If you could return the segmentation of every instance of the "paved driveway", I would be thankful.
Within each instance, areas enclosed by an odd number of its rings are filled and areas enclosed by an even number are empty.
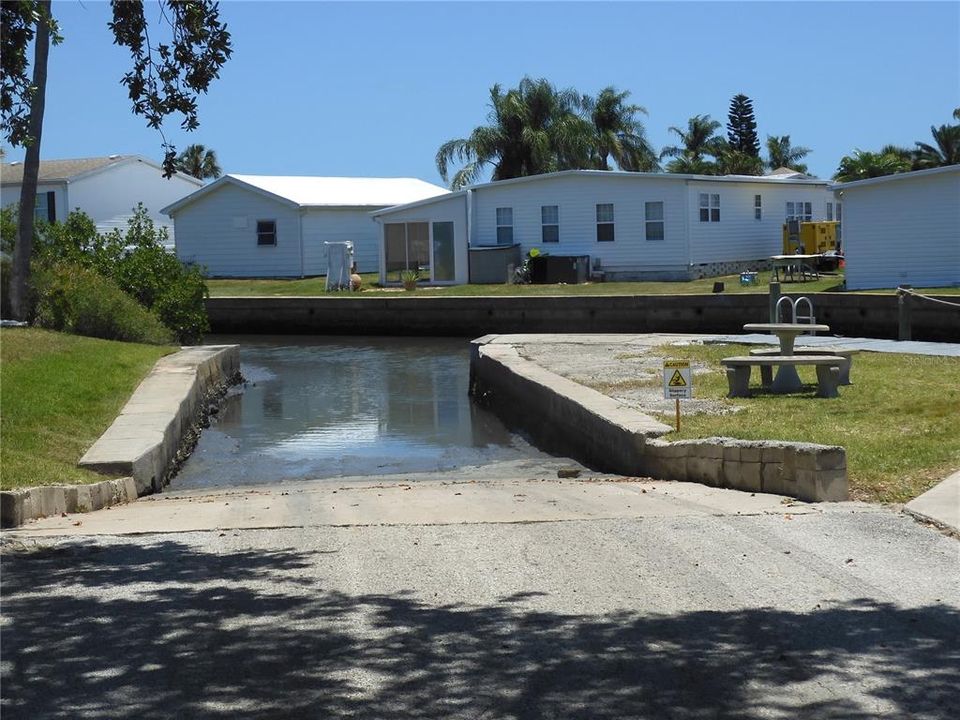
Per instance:
[[[38,526],[4,536],[2,630],[3,718],[55,718],[716,718],[957,718],[960,714],[960,543],[890,509],[855,504],[813,505],[781,503],[780,498],[660,482],[551,483],[527,477],[472,485],[416,484],[383,500],[385,487],[353,485],[333,498],[331,486],[297,503],[295,487],[259,493],[255,496],[168,498],[61,520],[54,538],[37,535]],[[125,513],[153,513],[149,534],[124,534]],[[319,510],[328,501],[345,503],[353,518]],[[581,513],[562,518],[574,492],[582,496]],[[226,508],[259,502],[256,513]]]

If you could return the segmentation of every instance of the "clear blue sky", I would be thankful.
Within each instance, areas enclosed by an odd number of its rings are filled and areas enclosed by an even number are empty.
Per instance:
[[[192,134],[181,131],[177,122],[168,123],[167,135],[180,148],[194,141],[215,149],[225,172],[252,174],[410,176],[441,183],[433,161],[438,145],[485,122],[489,89],[495,82],[510,88],[526,74],[593,94],[609,84],[632,93],[631,100],[648,108],[647,135],[657,149],[674,142],[668,126],[683,126],[694,114],[709,114],[725,124],[730,98],[741,91],[753,99],[760,136],[790,134],[793,142],[814,149],[807,161],[814,174],[829,178],[842,155],[891,143],[912,147],[915,140],[930,140],[930,125],[951,122],[951,111],[960,104],[960,2],[702,2],[530,3],[392,2],[388,3],[246,2],[223,0],[220,11],[233,36],[234,54],[200,106],[201,128]],[[125,51],[111,44],[107,2],[53,2],[65,41],[52,49],[42,157],[46,159],[134,153],[160,159],[160,137],[129,111],[129,102],[119,80],[130,64]],[[9,151],[7,160],[22,158],[20,149]]]

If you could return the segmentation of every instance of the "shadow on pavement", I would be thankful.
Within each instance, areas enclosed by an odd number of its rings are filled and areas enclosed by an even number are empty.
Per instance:
[[[325,588],[316,553],[292,550],[209,553],[175,541],[144,545],[74,546],[68,550],[6,555],[3,560],[2,704],[3,718],[331,717],[382,718],[631,718],[797,717],[853,720],[878,716],[955,719],[960,681],[960,612],[942,605],[906,609],[866,600],[801,613],[770,609],[664,615],[650,614],[570,615],[532,609],[545,598],[538,592],[519,593],[492,604],[430,605],[412,595],[352,595]]]

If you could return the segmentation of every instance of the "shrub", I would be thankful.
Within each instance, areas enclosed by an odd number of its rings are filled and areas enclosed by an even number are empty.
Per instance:
[[[35,258],[45,266],[65,261],[94,271],[105,277],[113,279],[122,290],[128,293],[146,308],[151,309],[182,343],[197,343],[209,328],[205,305],[208,292],[201,268],[185,266],[165,249],[166,230],[155,226],[141,203],[130,219],[125,233],[115,230],[107,234],[98,234],[92,220],[80,211],[71,212],[66,221],[44,227],[40,238],[35,244]]]
[[[110,279],[102,276],[90,269],[75,264],[60,263],[53,265],[37,265],[33,271],[34,291],[36,295],[35,325],[50,329],[106,339],[155,344],[168,344],[173,336],[156,315],[142,306]]]

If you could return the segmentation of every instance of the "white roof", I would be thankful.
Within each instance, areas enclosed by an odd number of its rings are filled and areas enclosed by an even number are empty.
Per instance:
[[[414,178],[323,177],[311,176],[273,176],[228,174],[160,211],[169,215],[207,195],[224,184],[229,184],[267,195],[297,207],[362,207],[379,208],[414,202],[449,193],[448,189]]]
[[[270,176],[232,174],[228,176],[272,194],[289,200],[301,206],[388,206],[412,202],[447,193],[446,189],[415,178],[320,177],[304,176]]]
[[[920,177],[960,172],[960,165],[949,165],[921,170],[891,174],[867,179],[834,184],[832,189],[843,191],[848,189],[887,183],[907,181]]]

